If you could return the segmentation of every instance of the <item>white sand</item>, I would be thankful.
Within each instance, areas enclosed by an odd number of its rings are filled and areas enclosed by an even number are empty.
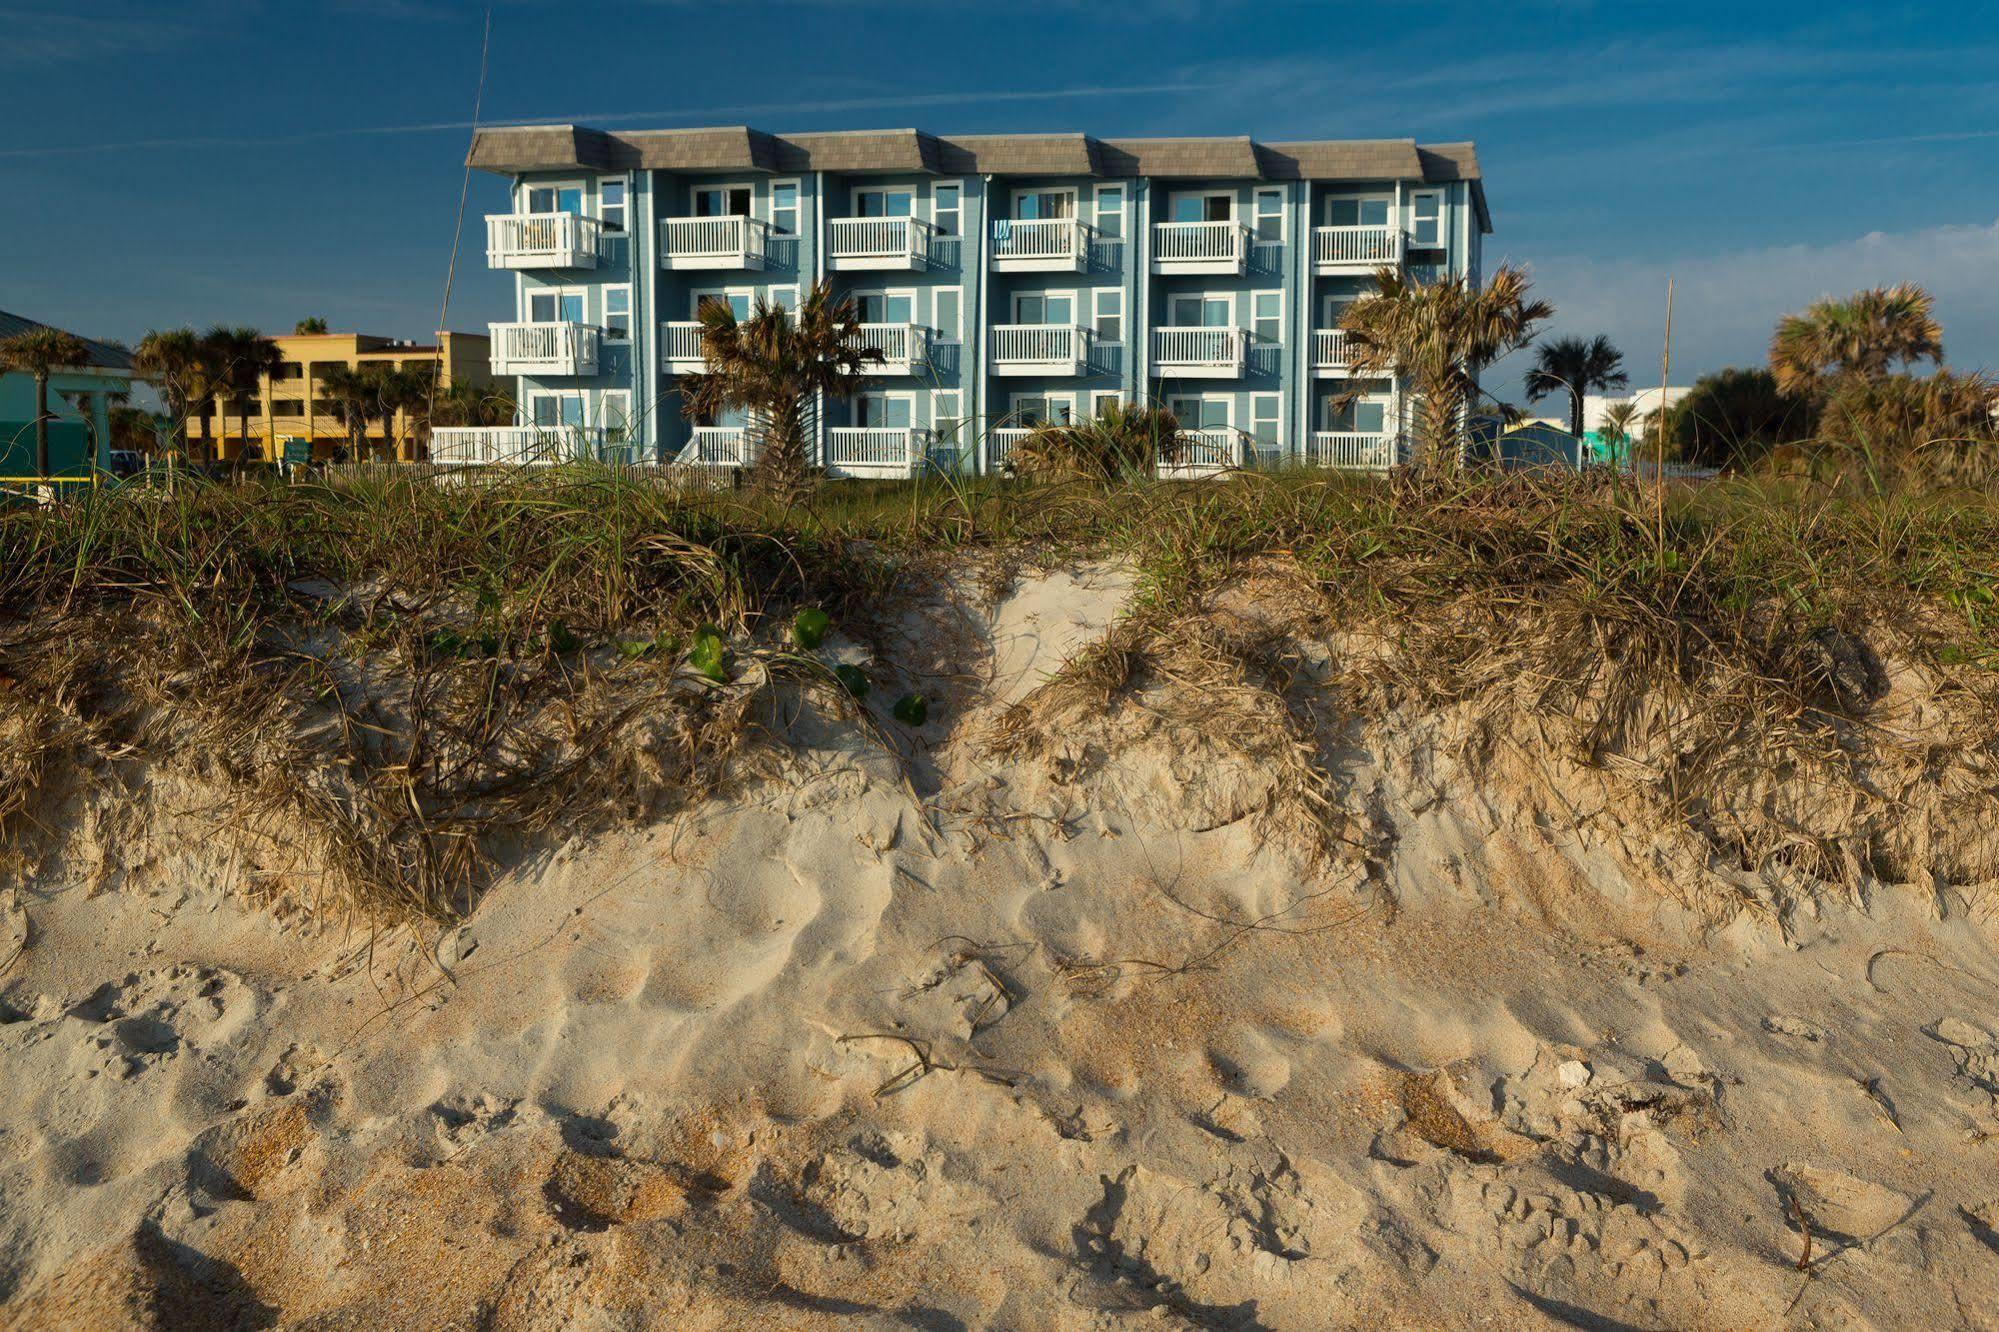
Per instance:
[[[1338,756],[1342,798],[1374,819],[1386,850],[1378,883],[1343,868],[1313,873],[1239,817],[1195,833],[1169,797],[1213,781],[1244,783],[1191,727],[1168,730],[1087,770],[992,761],[981,727],[1109,624],[1129,584],[1102,570],[1026,581],[997,611],[980,661],[933,643],[911,647],[945,682],[912,790],[889,758],[832,729],[777,783],[662,826],[580,841],[515,869],[442,941],[338,936],[248,900],[243,862],[198,813],[213,793],[161,779],[139,806],[86,817],[71,850],[0,899],[0,962],[26,942],[0,986],[0,1320],[18,1326],[1115,1328],[1119,1326],[1938,1328],[1999,1326],[1999,1013],[1989,892],[1860,884],[1854,900],[1793,918],[1788,938],[1758,916],[1704,934],[1669,886],[1635,871],[1661,832],[1553,822],[1531,792],[1473,788],[1382,744]],[[1210,958],[1236,932],[1217,920],[1273,919]]]

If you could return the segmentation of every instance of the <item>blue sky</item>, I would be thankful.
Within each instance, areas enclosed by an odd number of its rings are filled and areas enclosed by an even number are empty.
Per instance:
[[[1953,364],[1999,367],[1999,29],[1987,0],[1948,4],[1535,0],[1507,5],[1393,0],[497,0],[483,120],[576,120],[620,128],[747,122],[772,131],[916,125],[940,132],[1077,129],[1100,133],[1476,139],[1496,218],[1493,252],[1528,265],[1559,311],[1554,331],[1612,335],[1643,382],[1657,379],[1667,274],[1678,279],[1674,378],[1759,358],[1776,316],[1819,295],[1906,277],[1935,291]],[[0,306],[91,335],[134,339],[156,325],[248,322],[281,331],[307,313],[359,331],[424,337],[437,327],[475,91],[484,4],[447,0],[0,0]],[[510,309],[508,279],[484,269],[479,215],[504,205],[498,180],[473,176],[450,325],[475,329]]]

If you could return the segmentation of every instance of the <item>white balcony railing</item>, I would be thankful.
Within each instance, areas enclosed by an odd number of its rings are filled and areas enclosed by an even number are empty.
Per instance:
[[[915,475],[927,446],[928,433],[921,429],[905,427],[836,427],[828,431],[825,463],[829,473],[836,476],[908,477]]]
[[[661,266],[668,269],[764,269],[768,263],[770,224],[762,219],[739,216],[695,218],[671,218],[660,221]]]
[[[1032,427],[999,427],[991,431],[989,437],[989,469],[997,470],[1010,455],[1016,445],[1033,433]]]
[[[1401,263],[1403,239],[1399,229],[1384,225],[1318,227],[1313,230],[1313,256],[1315,267],[1320,270],[1366,270],[1382,266],[1393,266]]]
[[[1315,370],[1322,372],[1344,371],[1350,366],[1349,336],[1345,329],[1315,329],[1313,366]]]
[[[913,324],[876,323],[859,325],[862,344],[881,353],[883,358],[881,365],[869,367],[876,373],[906,374],[926,364],[928,355],[928,328]]]
[[[1035,374],[1078,375],[1087,370],[1095,334],[1091,328],[1078,325],[1000,325],[990,331],[989,364],[994,374]]]
[[[1315,432],[1308,437],[1305,460],[1312,465],[1338,468],[1377,471],[1389,470],[1403,461],[1399,444],[1393,436],[1383,433]]]
[[[430,433],[430,459],[435,463],[450,465],[546,465],[586,459],[629,460],[619,456],[629,445],[611,443],[605,430],[565,424],[561,426],[440,427]]]
[[[834,219],[829,222],[827,252],[829,267],[850,270],[879,269],[914,269],[927,266],[935,228],[917,219],[904,217]]]
[[[992,222],[992,267],[998,271],[1084,271],[1088,267],[1092,245],[1098,237],[1095,229],[1075,218],[997,219]]]
[[[1162,477],[1183,478],[1204,476],[1242,467],[1243,461],[1243,435],[1231,429],[1199,429],[1180,431],[1157,466]]]
[[[499,214],[486,216],[488,267],[501,269],[594,268],[598,263],[602,232],[600,220],[565,212],[546,214]]]
[[[1153,224],[1153,271],[1163,273],[1243,273],[1251,242],[1250,229],[1237,221],[1171,222]]]
[[[663,367],[668,373],[688,373],[699,372],[705,368],[705,357],[703,349],[702,327],[697,321],[667,321],[660,324],[660,344]]]
[[[1163,375],[1221,377],[1240,377],[1243,369],[1244,349],[1248,339],[1246,329],[1221,327],[1166,327],[1154,329],[1152,337],[1152,360],[1155,373]]]
[[[689,442],[674,459],[677,465],[745,468],[755,460],[755,443],[747,430],[739,426],[694,426]]]
[[[587,376],[596,374],[602,332],[594,326],[577,323],[498,323],[490,325],[492,373],[500,376],[529,375]]]

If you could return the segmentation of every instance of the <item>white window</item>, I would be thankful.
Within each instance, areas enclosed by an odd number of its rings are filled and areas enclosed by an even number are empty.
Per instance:
[[[948,440],[956,437],[962,424],[961,392],[956,390],[933,391],[932,398],[932,427],[938,435]]]
[[[523,191],[526,212],[532,214],[546,214],[564,212],[579,215],[584,213],[584,186],[580,183],[560,182],[532,184],[525,187]]]
[[[1329,329],[1341,327],[1346,311],[1358,298],[1357,293],[1341,292],[1326,295],[1322,301],[1322,321],[1319,327]]]
[[[940,237],[956,237],[960,235],[961,215],[961,187],[956,184],[939,184],[933,187],[933,222]]]
[[[1076,319],[1075,295],[1070,292],[1021,292],[1014,295],[1014,323],[1021,325],[1073,325]]]
[[[1412,215],[1411,244],[1419,248],[1436,248],[1443,244],[1441,219],[1442,197],[1440,192],[1424,191],[1411,195],[1411,211]]]
[[[585,293],[579,289],[540,288],[529,290],[526,295],[526,314],[528,322],[541,323],[582,323],[585,319]]]
[[[1123,339],[1123,309],[1124,293],[1122,288],[1107,287],[1096,289],[1094,293],[1094,327],[1099,341],[1109,343],[1121,343]]]
[[[1013,197],[1015,220],[1071,218],[1077,215],[1075,190],[1067,189],[1019,191]]]
[[[1281,395],[1273,393],[1260,393],[1251,395],[1250,425],[1249,432],[1261,451],[1275,451],[1281,447]]]
[[[580,393],[541,393],[532,393],[529,398],[529,421],[534,427],[546,429],[568,426],[582,427],[585,423],[584,399]]]
[[[906,393],[867,392],[857,396],[855,400],[855,423],[862,428],[907,429],[913,425],[914,396]]]
[[[915,195],[913,189],[906,187],[857,189],[853,192],[854,216],[863,218],[880,217],[908,217],[913,215]]]
[[[1327,432],[1376,435],[1385,433],[1389,401],[1385,396],[1371,395],[1351,399],[1321,398],[1321,418]]]
[[[915,294],[912,290],[900,290],[878,291],[858,291],[850,294],[863,324],[911,324],[914,320]]]
[[[694,217],[751,216],[753,189],[747,185],[728,185],[696,188],[692,194]]]
[[[1281,243],[1284,239],[1284,192],[1280,189],[1261,188],[1255,192],[1255,239],[1261,243]]]
[[[770,220],[773,232],[783,235],[797,235],[799,225],[799,183],[795,181],[777,181],[771,185],[771,215]]]
[[[1189,430],[1226,430],[1232,427],[1232,397],[1223,395],[1175,395],[1167,397],[1167,407],[1176,419],[1181,428]]]
[[[624,233],[627,223],[627,181],[621,177],[601,179],[599,183],[599,218],[603,230],[608,233]]]
[[[738,321],[747,319],[751,316],[758,293],[748,288],[729,289],[698,289],[690,293],[690,306],[693,319],[698,319],[702,305],[713,300],[728,305]]]
[[[631,338],[631,289],[629,285],[616,285],[604,287],[604,312],[603,327],[605,340],[611,342],[628,342]]]
[[[1213,222],[1234,220],[1236,197],[1232,191],[1175,192],[1170,198],[1170,220],[1177,222]]]
[[[629,390],[607,390],[601,394],[600,425],[605,431],[609,441],[615,443],[627,442],[631,436],[631,395]]]
[[[769,289],[768,300],[773,307],[784,311],[788,314],[795,314],[799,303],[799,289],[795,286],[781,286]]]
[[[1123,234],[1124,187],[1120,185],[1100,185],[1096,192],[1096,214],[1095,225],[1102,236],[1108,238],[1121,238]]]
[[[1012,395],[1012,424],[1025,428],[1046,424],[1069,423],[1073,418],[1073,398],[1067,394],[1028,393]]]
[[[1253,294],[1253,332],[1257,342],[1267,345],[1274,345],[1282,341],[1282,319],[1283,295],[1281,291],[1258,291]]]
[[[1392,200],[1389,196],[1346,197],[1329,197],[1326,202],[1326,226],[1388,226]]]
[[[955,287],[941,287],[935,290],[934,321],[939,341],[956,342],[961,338],[961,290]]]
[[[1232,321],[1232,298],[1225,295],[1212,295],[1200,293],[1182,293],[1171,296],[1169,303],[1169,327],[1229,327]]]
[[[1110,408],[1121,403],[1121,395],[1115,391],[1100,391],[1091,393],[1091,411],[1093,416],[1100,417]]]

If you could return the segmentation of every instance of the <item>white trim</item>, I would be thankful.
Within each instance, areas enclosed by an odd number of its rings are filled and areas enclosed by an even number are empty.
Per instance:
[[[850,187],[849,218],[860,218],[864,216],[860,211],[859,198],[867,193],[879,193],[884,195],[884,209],[886,209],[886,195],[906,192],[910,197],[910,212],[906,215],[885,213],[880,216],[887,218],[905,216],[920,221],[918,207],[922,197],[922,192],[917,184],[893,186],[878,184],[863,184]]]
[[[624,404],[624,417],[628,437],[626,442],[633,442],[636,434],[636,424],[632,418],[632,392],[628,389],[605,389],[598,394],[597,428],[609,430],[610,420],[610,404],[615,399],[622,399]]]
[[[1285,206],[1285,190],[1280,187],[1257,187],[1252,194],[1250,226],[1253,244],[1286,244],[1289,238],[1289,225],[1288,210]],[[1257,234],[1258,226],[1263,216],[1261,205],[1264,198],[1275,198],[1278,204],[1275,215],[1278,223],[1278,235],[1273,239],[1264,239]]]
[[[1203,393],[1170,393],[1164,396],[1167,409],[1175,415],[1183,429],[1209,429],[1218,427],[1193,426],[1189,424],[1188,418],[1175,408],[1174,404],[1180,402],[1198,402],[1204,405],[1210,402],[1220,402],[1225,410],[1224,429],[1234,429],[1235,394],[1223,392],[1207,392]]]
[[[1445,228],[1446,204],[1444,192],[1440,190],[1428,189],[1411,191],[1408,197],[1408,230],[1410,248],[1435,249],[1448,249],[1448,241]],[[1436,219],[1437,233],[1435,239],[1427,243],[1417,242],[1416,235],[1418,201],[1426,198],[1434,198],[1437,204]]]
[[[961,345],[964,339],[965,293],[963,287],[955,285],[940,285],[932,289],[931,329],[936,333],[935,342],[948,345]],[[955,329],[944,329],[938,313],[938,301],[946,292],[956,297],[958,309]]]
[[[957,216],[956,230],[951,239],[963,240],[965,232],[965,189],[962,181],[946,180],[932,183],[926,193],[926,199],[929,209],[929,222],[936,227],[939,210],[937,204],[937,194],[939,190],[955,190],[957,195],[957,203],[953,211]],[[943,235],[940,228],[937,234]]]
[[[1128,228],[1124,225],[1131,194],[1123,182],[1097,184],[1094,193],[1091,223],[1106,240],[1122,240]],[[1119,221],[1118,235],[1112,236],[1103,230],[1102,219],[1108,214],[1115,214]],[[1115,196],[1118,201],[1115,209],[1105,209],[1104,204],[1106,196]]]
[[[727,194],[739,189],[749,191],[749,211],[742,216],[757,216],[758,192],[754,181],[741,181],[709,182],[689,187],[688,202],[689,216],[702,217],[696,206],[696,199],[700,194],[717,191],[724,192],[726,206]],[[728,217],[736,214],[725,212],[706,216]],[[766,209],[768,204],[766,195]]]
[[[850,396],[852,414],[856,428],[871,428],[890,429],[917,428],[915,392],[906,390],[867,389]],[[860,403],[874,398],[885,402],[901,401],[907,405],[909,421],[906,427],[889,426],[865,427],[859,425],[863,414],[860,408]]]
[[[603,330],[603,342],[612,345],[629,345],[633,340],[636,328],[633,298],[633,289],[630,283],[605,284],[602,289],[600,326]],[[625,297],[625,335],[621,337],[613,336],[610,323],[610,295],[614,292],[623,292]]]
[[[1259,402],[1266,400],[1274,404],[1275,410],[1272,421],[1273,440],[1268,441],[1268,447],[1283,452],[1286,443],[1284,433],[1283,394],[1275,392],[1259,392],[1250,394],[1247,432],[1253,443],[1259,442],[1255,434],[1258,416],[1257,407]]]
[[[521,322],[568,322],[560,319],[559,307],[564,297],[575,296],[581,301],[581,317],[576,322],[590,325],[590,288],[586,286],[561,285],[555,286],[522,287],[518,312]],[[535,320],[531,312],[533,299],[540,296],[554,296],[558,307],[557,316],[554,320],[546,321]]]
[[[1073,391],[1062,391],[1028,390],[1009,394],[1006,418],[1018,423],[1021,402],[1025,400],[1040,400],[1048,404],[1050,416],[1057,417],[1057,404],[1067,413],[1069,423],[1077,420],[1075,395]]]
[[[1069,218],[1080,221],[1080,200],[1078,187],[1072,186],[1048,186],[1044,187],[1016,187],[1010,191],[1008,200],[1009,220],[1028,220],[1021,217],[1019,210],[1021,200],[1027,196],[1064,195],[1070,200]]]
[[[689,319],[698,320],[700,307],[703,300],[711,297],[720,298],[726,303],[739,296],[746,298],[746,313],[741,318],[754,313],[757,297],[764,288],[736,286],[723,288],[692,288],[689,293]]]
[[[534,408],[537,403],[545,400],[562,401],[573,400],[577,403],[579,424],[587,424],[589,415],[587,395],[581,390],[558,390],[536,389],[528,392],[524,406],[524,423],[530,426],[537,425]],[[555,425],[563,424],[561,411],[558,407]]]
[[[623,186],[624,199],[621,208],[623,216],[621,228],[614,232],[607,227],[602,228],[604,236],[628,237],[632,234],[633,184],[629,174],[600,175],[595,181],[596,188],[593,196],[596,208],[596,214],[601,228],[604,215],[603,188],[608,184],[618,184]]]
[[[1012,323],[1018,325],[1027,323],[1020,316],[1019,302],[1025,298],[1042,298],[1045,303],[1048,298],[1065,297],[1069,300],[1071,318],[1060,322],[1073,325],[1081,321],[1076,317],[1080,312],[1081,301],[1077,289],[1063,289],[1057,288],[1012,292],[1009,307],[1012,313]],[[1043,326],[1048,324],[1044,314]]]
[[[1225,219],[1209,219],[1205,217],[1206,209],[1202,209],[1203,217],[1194,221],[1237,221],[1240,208],[1239,191],[1232,189],[1207,188],[1171,191],[1168,196],[1168,221],[1175,220],[1176,206],[1183,199],[1196,198],[1200,199],[1225,198],[1229,205],[1229,216]]]
[[[963,391],[959,389],[934,389],[930,395],[930,429],[941,435],[943,423],[948,422],[961,426],[965,420],[963,405]],[[945,410],[948,401],[949,411]]]
[[[1192,324],[1182,323],[1175,317],[1175,311],[1180,302],[1192,300],[1201,302],[1203,308],[1208,301],[1222,301],[1227,307],[1227,322],[1220,327],[1236,327],[1239,308],[1236,298],[1240,293],[1232,292],[1199,291],[1170,293],[1167,298],[1168,327],[1202,327],[1207,326],[1198,319]]]
[[[527,197],[535,190],[552,190],[558,192],[565,188],[573,188],[578,192],[583,209],[582,215],[589,216],[594,215],[590,212],[593,197],[588,177],[574,179],[521,181],[518,186],[515,205],[517,212],[526,213],[532,211]]]
[[[1332,220],[1332,207],[1339,202],[1352,202],[1358,205],[1365,202],[1381,202],[1388,205],[1384,225],[1394,228],[1400,223],[1398,198],[1400,187],[1398,183],[1397,192],[1329,193],[1323,197],[1321,213],[1322,224],[1329,226],[1354,225],[1375,225],[1367,223],[1337,223]]]
[[[1091,392],[1089,396],[1090,416],[1092,420],[1101,415],[1104,405],[1108,402],[1117,403],[1122,401],[1123,395],[1119,390],[1096,390]]]
[[[765,196],[766,221],[770,224],[772,235],[783,235],[795,238],[802,238],[805,212],[803,181],[799,178],[780,178],[769,181]],[[787,185],[794,189],[794,201],[792,207],[795,229],[790,232],[777,232],[775,214],[775,201],[778,188]]]
[[[905,321],[888,320],[870,321],[863,318],[861,322],[882,322],[886,323],[905,322],[917,325],[917,301],[918,289],[905,287],[862,287],[846,292],[846,297],[853,300],[858,308],[862,298],[873,296],[887,300],[899,297],[906,298],[909,304],[909,319]]]
[[[1125,340],[1124,335],[1129,328],[1124,298],[1125,292],[1122,286],[1099,286],[1091,289],[1092,297],[1089,325],[1096,334],[1100,345],[1106,343],[1121,345]],[[1106,298],[1114,298],[1117,306],[1115,313],[1119,321],[1120,337],[1108,340],[1102,336],[1100,324],[1106,313],[1104,306]]]
[[[1281,288],[1256,288],[1248,292],[1248,318],[1246,322],[1252,337],[1258,339],[1258,345],[1279,346],[1284,345],[1284,322],[1286,309],[1285,290]],[[1257,330],[1258,318],[1256,311],[1258,301],[1265,297],[1275,297],[1277,301],[1277,311],[1276,315],[1277,335],[1273,340],[1263,340]]]

